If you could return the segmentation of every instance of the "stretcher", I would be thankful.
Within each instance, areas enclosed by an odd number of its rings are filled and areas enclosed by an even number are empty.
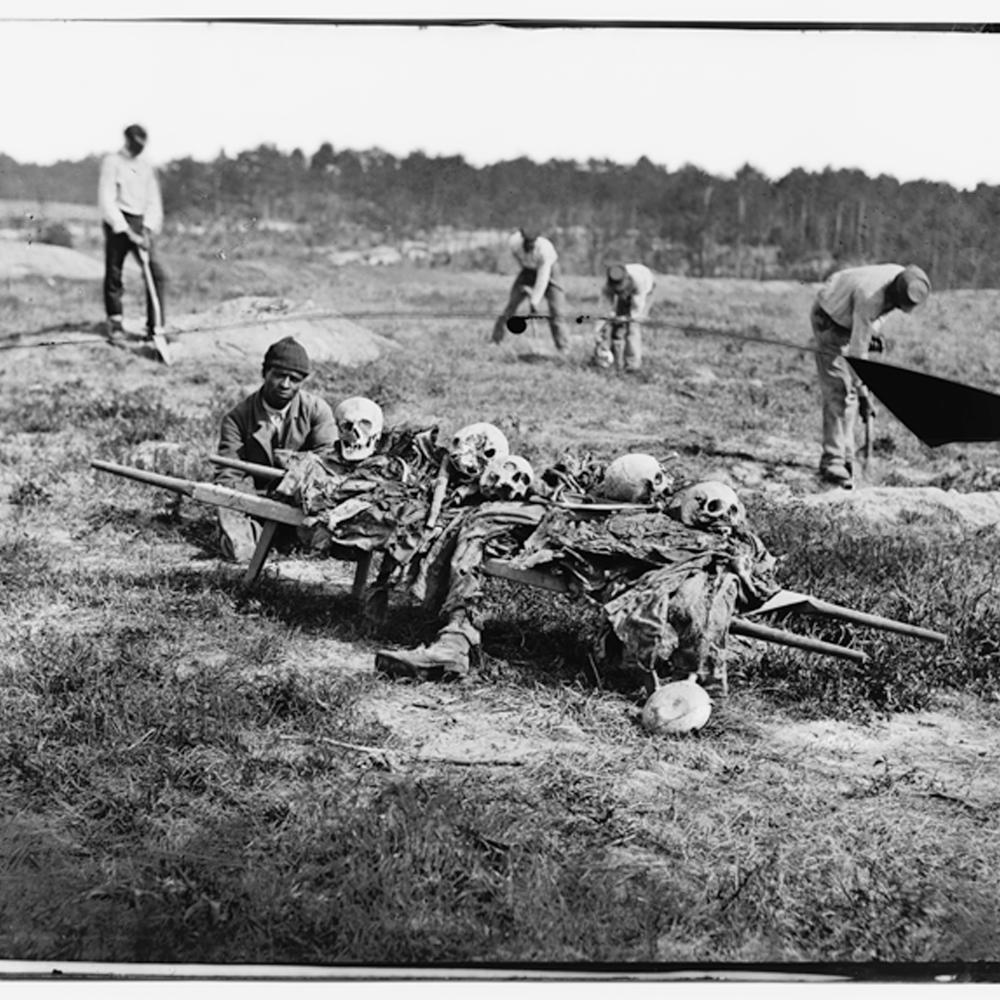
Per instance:
[[[860,663],[868,661],[864,651],[779,629],[755,619],[776,612],[797,612],[850,622],[857,625],[888,631],[935,643],[944,643],[948,639],[944,633],[820,600],[809,595],[782,589],[754,611],[730,618],[729,634],[790,647]],[[251,587],[259,577],[273,545],[275,533],[279,525],[303,526],[306,516],[292,504],[214,484],[164,475],[95,459],[91,464],[95,469],[183,495],[201,503],[236,510],[255,518],[262,525],[259,540],[242,580],[244,586]],[[570,589],[566,581],[555,574],[517,567],[502,559],[486,559],[482,567],[485,575],[566,594]],[[334,546],[329,557],[356,564],[351,592],[360,599],[366,589],[373,553],[355,547]],[[284,475],[283,470],[213,455],[212,463],[275,482]]]

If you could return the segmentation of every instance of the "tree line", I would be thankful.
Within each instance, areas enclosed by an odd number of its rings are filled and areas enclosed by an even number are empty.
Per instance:
[[[1000,287],[1000,235],[995,224],[1000,208],[1000,187],[981,184],[971,191],[928,180],[904,182],[883,174],[873,178],[856,169],[827,169],[816,173],[797,168],[774,181],[748,163],[732,177],[719,177],[688,163],[672,171],[643,158],[628,166],[608,160],[551,160],[540,164],[523,157],[475,168],[460,156],[429,156],[419,150],[400,158],[382,150],[337,150],[327,141],[308,157],[298,148],[287,154],[270,144],[205,162],[183,157],[160,168],[165,210],[172,221],[192,223],[244,219],[296,221],[314,244],[354,240],[363,232],[383,243],[419,238],[438,227],[503,230],[530,224],[555,237],[571,269],[594,272],[609,258],[642,260],[660,272],[713,276],[818,279],[837,267],[882,260],[920,263],[938,287]],[[88,203],[94,202],[100,157],[47,165],[21,164],[0,153],[0,197]]]

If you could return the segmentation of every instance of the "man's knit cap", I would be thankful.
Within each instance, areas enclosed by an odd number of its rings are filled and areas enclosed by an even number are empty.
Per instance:
[[[296,340],[289,336],[278,341],[269,347],[264,358],[264,369],[271,367],[279,367],[306,375],[311,372],[311,363],[308,354],[303,346]]]

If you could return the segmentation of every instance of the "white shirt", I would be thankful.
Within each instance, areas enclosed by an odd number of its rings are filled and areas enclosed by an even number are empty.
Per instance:
[[[816,301],[826,314],[839,326],[852,331],[846,354],[855,357],[866,357],[871,337],[881,328],[884,318],[894,307],[888,300],[886,291],[898,274],[905,270],[901,265],[891,263],[848,268],[832,274],[819,290]]]
[[[519,231],[510,236],[509,245],[512,253],[521,267],[536,270],[536,278],[530,293],[530,301],[532,309],[538,310],[551,277],[552,268],[558,259],[558,255],[553,245],[547,238],[540,236],[536,238],[530,252],[525,249],[523,237]]]
[[[153,165],[141,154],[136,158],[123,149],[105,156],[102,163],[98,191],[98,204],[102,220],[108,224],[115,233],[124,233],[129,227],[122,212],[143,216],[144,225],[154,234],[160,230],[163,220],[163,211],[159,186]]]
[[[655,287],[655,280],[653,272],[645,265],[638,263],[624,264],[624,269],[631,279],[634,287],[629,315],[634,318],[645,318],[650,304],[649,299]],[[606,281],[601,291],[601,297],[613,312],[618,296],[617,291]]]
[[[271,428],[272,434],[275,440],[279,439],[282,430],[291,405],[291,401],[282,408],[278,409],[271,406],[261,397],[261,402]]]

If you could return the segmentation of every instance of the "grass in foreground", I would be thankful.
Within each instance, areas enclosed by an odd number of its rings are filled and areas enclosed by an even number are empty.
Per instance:
[[[883,529],[761,506],[753,521],[782,562],[784,583],[833,601],[950,632],[944,649],[865,629],[833,636],[822,622],[788,626],[866,648],[873,662],[864,670],[774,647],[749,651],[732,670],[733,694],[701,737],[650,739],[635,724],[636,695],[628,679],[596,678],[584,656],[588,613],[561,600],[497,583],[483,672],[471,686],[427,692],[488,721],[503,712],[539,751],[519,766],[469,766],[417,760],[403,737],[381,725],[368,710],[403,690],[368,673],[348,676],[333,657],[320,668],[303,668],[318,643],[370,644],[345,598],[267,580],[250,600],[209,559],[210,513],[186,507],[181,521],[155,517],[153,490],[94,479],[90,457],[122,460],[139,440],[162,439],[207,448],[238,380],[232,371],[204,372],[194,387],[183,371],[141,370],[114,354],[95,354],[88,367],[51,356],[31,370],[29,393],[5,368],[0,466],[11,504],[0,541],[0,816],[0,955],[48,960],[307,963],[870,962],[986,961],[998,957],[996,811],[935,780],[927,767],[826,770],[818,754],[778,751],[768,733],[789,719],[873,721],[889,713],[931,707],[956,692],[974,695],[986,721],[997,692],[997,534],[916,524]],[[322,368],[315,385],[329,399],[360,392],[384,399],[391,417],[455,427],[473,418],[500,421],[517,449],[548,462],[568,443],[606,458],[637,444],[658,454],[680,449],[694,470],[709,470],[713,442],[788,434],[816,416],[809,369],[787,351],[769,369],[757,349],[714,350],[689,337],[650,343],[648,376],[629,384],[505,352],[483,355],[478,328],[443,320],[402,351],[361,369]],[[379,304],[444,302],[455,312],[502,300],[506,279],[340,276],[326,294]],[[261,267],[178,286],[193,306],[218,292],[301,291],[313,273]],[[695,320],[740,323],[756,316],[790,331],[799,320],[766,298],[747,306],[716,293],[708,306],[677,297],[662,307]],[[80,298],[56,287],[0,304],[25,322]],[[434,626],[413,611],[394,620],[388,636],[398,642],[429,638]],[[719,375],[702,390],[691,375],[706,364]],[[180,405],[194,392],[205,397],[200,409]]]

